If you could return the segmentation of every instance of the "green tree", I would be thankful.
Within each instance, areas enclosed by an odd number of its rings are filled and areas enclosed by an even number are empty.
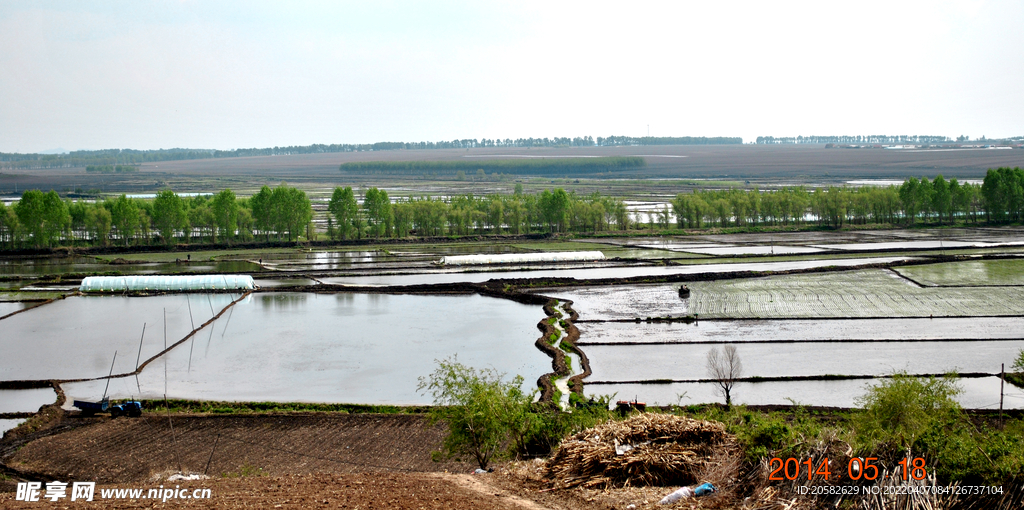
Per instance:
[[[153,202],[153,212],[152,223],[167,245],[172,244],[176,231],[184,231],[188,225],[188,216],[183,199],[171,190],[165,190],[158,193]]]
[[[92,239],[97,243],[104,246],[107,245],[112,223],[111,213],[104,207],[100,204],[94,204],[87,210],[85,222],[86,227]]]
[[[1002,167],[997,169],[989,169],[982,184],[981,191],[984,201],[984,207],[989,220],[997,222],[1008,221],[1019,221],[1024,215],[1024,170],[1017,168]]]
[[[279,233],[287,231],[289,240],[295,240],[299,233],[303,232],[313,217],[311,204],[304,191],[289,187],[283,184],[273,190],[271,201],[272,205],[274,229]]]
[[[544,190],[541,194],[539,201],[540,210],[544,220],[548,225],[549,231],[556,232],[565,231],[570,210],[571,203],[569,195],[566,191],[557,187],[554,191]]]
[[[204,236],[210,242],[216,242],[215,231],[216,233],[215,219],[210,202],[206,196],[195,196],[186,204],[187,222],[188,227],[187,231],[189,235],[197,235],[201,241]]]
[[[75,202],[68,201],[67,206],[70,217],[70,222],[71,240],[73,244],[76,239],[86,240],[88,237],[87,217],[91,204],[79,201]]]
[[[29,190],[24,193],[21,198],[14,206],[15,212],[19,222],[27,233],[31,235],[33,245],[38,247],[45,246],[52,246],[60,237],[62,233],[68,230],[71,224],[71,217],[66,203],[62,201],[57,193],[51,190],[45,194],[38,190]]]
[[[388,235],[393,218],[391,205],[389,197],[385,190],[380,190],[374,186],[365,191],[363,207],[366,211],[367,218],[371,232],[376,237]]]
[[[347,239],[353,232],[355,220],[358,214],[358,205],[353,191],[351,187],[336,187],[329,202],[328,207],[329,212],[333,215],[337,223],[337,230],[343,240]]]
[[[412,204],[408,201],[399,201],[392,205],[393,227],[393,233],[395,237],[405,237],[409,236],[412,224],[414,209]]]
[[[19,201],[13,205],[18,221],[25,233],[31,237],[31,243],[36,246],[42,246],[45,244],[44,225],[44,194],[38,190],[27,190],[22,195]]]
[[[523,378],[519,375],[506,382],[505,375],[491,369],[478,370],[462,365],[455,356],[444,360],[436,360],[437,368],[429,377],[420,377],[418,388],[420,392],[432,396],[434,405],[430,412],[431,423],[445,422],[449,429],[442,445],[442,453],[449,458],[464,455],[472,456],[481,469],[486,469],[491,461],[511,452],[519,451],[533,426],[533,417],[529,411],[532,396],[522,391]]]
[[[142,221],[142,216],[139,208],[135,201],[126,197],[123,193],[122,195],[110,203],[110,209],[112,225],[116,228],[118,238],[123,239],[126,247],[140,229],[140,225]]]
[[[235,237],[235,234],[238,229],[238,217],[240,207],[233,192],[229,189],[225,189],[218,193],[213,199],[211,205],[211,209],[218,234],[222,240],[229,240]]]
[[[949,184],[940,173],[935,178],[932,183],[931,204],[931,208],[938,216],[940,223],[948,219],[952,222],[951,211],[953,207],[952,200],[952,195]]]
[[[19,226],[16,214],[13,207],[9,208],[0,201],[0,247],[5,245],[10,249],[14,249],[17,238],[17,234]]]
[[[918,189],[921,185],[917,178],[911,177],[900,186],[898,193],[905,219],[908,224],[913,224],[920,210],[920,205],[918,201]]]
[[[238,222],[238,228],[239,236],[242,241],[250,241],[254,239],[254,222],[251,209],[247,208],[244,201],[239,203]]]
[[[503,222],[505,205],[502,197],[498,195],[490,195],[487,200],[486,212],[487,216],[487,221],[492,229],[492,233],[500,233]]]
[[[259,192],[251,197],[248,202],[250,206],[252,213],[253,224],[257,232],[265,236],[265,240],[269,241],[270,232],[274,227],[275,222],[273,205],[273,190],[268,186],[264,185]]]

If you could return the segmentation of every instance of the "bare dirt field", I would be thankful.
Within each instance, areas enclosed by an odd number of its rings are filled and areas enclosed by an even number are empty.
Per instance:
[[[431,460],[431,451],[439,447],[445,429],[428,426],[426,416],[403,414],[328,414],[174,415],[168,416],[153,413],[136,419],[69,418],[77,428],[30,442],[5,461],[7,465],[23,470],[71,479],[86,478],[102,483],[124,483],[146,481],[163,473],[180,471],[213,475],[252,474],[275,475],[324,472],[343,473],[383,471],[420,472],[449,470],[463,472],[472,470],[469,464],[453,462],[436,463]]]
[[[785,146],[720,145],[704,146],[593,147],[587,148],[490,148],[331,153],[155,162],[143,164],[139,172],[130,174],[87,174],[83,167],[55,169],[0,171],[0,194],[8,195],[32,187],[72,191],[76,188],[100,190],[104,192],[153,192],[171,187],[178,191],[215,191],[226,187],[246,193],[265,184],[274,185],[285,181],[294,186],[328,185],[366,182],[376,185],[392,185],[396,179],[390,176],[344,176],[338,166],[346,162],[369,161],[453,160],[473,158],[596,156],[644,156],[647,162],[646,168],[603,177],[629,178],[734,179],[773,184],[841,183],[849,179],[903,179],[910,176],[933,176],[940,173],[947,177],[980,179],[989,168],[1023,166],[1024,150],[939,150],[826,149],[822,146]]]
[[[551,492],[542,480],[542,462],[529,461],[499,466],[496,472],[478,475],[470,474],[475,465],[457,462],[432,462],[430,452],[439,447],[444,428],[429,426],[423,415],[325,414],[291,414],[273,415],[171,415],[173,434],[166,415],[151,414],[137,419],[69,418],[63,423],[74,428],[29,442],[3,461],[17,474],[0,485],[0,508],[29,508],[42,503],[14,502],[14,480],[47,481],[97,481],[97,492],[90,508],[338,508],[455,509],[488,508],[508,510],[623,508],[630,502],[649,508],[667,491],[664,487],[610,491],[576,489]],[[147,499],[100,499],[100,488],[152,490],[161,486],[211,490],[211,499],[175,499],[164,502]],[[177,472],[208,473],[209,478],[189,481],[167,481],[167,476]]]

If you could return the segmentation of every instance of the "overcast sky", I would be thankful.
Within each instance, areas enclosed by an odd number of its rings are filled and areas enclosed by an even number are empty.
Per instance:
[[[632,4],[621,2],[271,2],[3,1],[0,5],[0,152],[118,148],[150,149],[178,147],[224,149],[334,143],[568,136],[646,135],[659,136],[742,136],[746,142],[760,135],[906,134],[1024,136],[1024,2],[679,2]]]

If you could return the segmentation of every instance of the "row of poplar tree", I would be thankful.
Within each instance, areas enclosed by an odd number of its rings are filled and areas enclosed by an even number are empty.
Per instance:
[[[594,193],[582,196],[559,188],[526,195],[519,183],[512,194],[494,194],[486,196],[415,197],[393,201],[385,190],[370,186],[360,196],[350,187],[336,187],[329,202],[325,233],[333,240],[394,237],[547,232],[593,232],[647,228],[697,228],[816,224],[832,227],[870,223],[893,224],[974,222],[1020,222],[1024,217],[1024,171],[1017,167],[989,170],[982,184],[959,183],[956,179],[909,178],[898,186],[828,187],[811,190],[803,187],[784,187],[766,191],[734,189],[702,190],[680,194],[662,208],[642,215],[629,211],[623,200]],[[249,199],[238,199],[230,189],[213,195],[182,197],[167,189],[151,200],[122,196],[100,202],[66,201],[55,192],[27,191],[9,208],[0,203],[0,246],[6,249],[84,244],[214,243],[239,241],[315,239],[312,204],[304,191],[284,185],[273,188],[265,186]]]
[[[98,202],[62,200],[55,191],[28,190],[9,208],[0,203],[0,245],[5,249],[16,249],[20,247],[50,247],[75,244],[122,245],[192,243],[212,243],[237,240],[252,241],[258,237],[267,240],[295,240],[301,235],[308,235],[313,213],[310,201],[303,191],[284,185],[272,189],[266,185],[256,194],[246,199],[238,199],[229,188],[214,195],[181,196],[168,189],[150,199],[133,198],[125,195]]]

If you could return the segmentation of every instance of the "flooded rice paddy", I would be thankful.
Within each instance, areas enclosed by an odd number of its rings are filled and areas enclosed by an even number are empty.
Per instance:
[[[912,374],[940,374],[950,372],[999,374],[1001,363],[1014,359],[1024,342],[976,341],[961,345],[939,342],[880,342],[869,341],[837,344],[813,342],[737,344],[737,352],[743,362],[743,377],[792,377],[834,375],[864,375],[881,376],[903,371]],[[585,350],[590,360],[593,373],[591,381],[703,380],[708,378],[705,362],[707,352],[717,345],[665,344],[621,345],[588,345]]]
[[[889,270],[871,269],[858,271],[789,275],[773,277],[696,282],[691,285],[690,312],[702,317],[737,318],[819,318],[864,317],[977,316],[1024,315],[1024,287],[967,287],[923,288]]]
[[[131,260],[119,259],[115,262],[92,257],[57,257],[53,258],[36,258],[0,259],[0,276],[17,276],[34,277],[48,275],[60,275],[72,273],[92,274],[96,273],[119,272],[125,274],[163,274],[187,272],[196,273],[224,273],[251,272],[259,269],[258,265],[247,261],[235,260],[213,261],[201,261],[197,260],[189,262]]]
[[[32,389],[0,389],[0,414],[5,413],[11,413],[34,412],[44,405],[53,404],[58,397],[52,388],[34,388]]]
[[[24,418],[20,418],[16,419],[0,419],[0,436],[7,431],[12,429],[16,427],[27,420]]]
[[[39,302],[19,302],[14,301],[10,302],[0,302],[0,318],[16,312],[36,306],[38,306]]]
[[[710,255],[778,255],[795,254],[816,253],[826,251],[821,248],[805,246],[775,245],[768,246],[734,246],[693,248],[682,250],[694,253]]]
[[[1024,287],[995,287],[923,288],[887,270],[871,269],[852,271],[788,275],[754,278],[718,280],[687,283],[692,292],[687,300],[678,296],[679,284],[664,284],[580,287],[569,289],[548,289],[547,292],[572,301],[582,320],[606,320],[695,315],[701,318],[823,318],[928,317],[1010,316],[1024,315]]]
[[[874,381],[858,380],[836,380],[832,381],[777,381],[753,383],[737,383],[733,390],[732,396],[734,403],[750,405],[791,404],[844,407],[855,407],[857,398],[865,394],[869,387],[878,384]],[[685,405],[710,402],[723,402],[724,398],[715,393],[716,386],[712,383],[622,384],[594,384],[588,387],[589,394],[615,395],[615,399],[638,399],[650,405]],[[998,377],[959,379],[958,384],[963,391],[956,399],[966,408],[983,409],[999,409],[1000,381]],[[1005,388],[1004,407],[1008,409],[1024,409],[1024,391],[1007,384]]]
[[[118,355],[112,371],[116,374],[134,371],[137,359],[146,360],[164,349],[164,314],[166,310],[166,332],[168,344],[177,341],[218,312],[233,299],[227,294],[176,294],[147,297],[101,296],[75,296],[53,302],[0,321],[0,352],[5,353],[0,365],[0,380],[25,380],[68,379],[106,377],[110,371],[115,351]],[[140,342],[145,324],[146,329],[140,356]]]
[[[0,318],[54,296],[70,295],[78,284],[65,275],[117,272],[123,274],[252,273],[262,290],[237,303],[195,336],[146,367],[139,376],[115,379],[109,384],[112,397],[170,398],[409,404],[430,403],[415,390],[419,378],[433,371],[433,360],[458,353],[460,363],[524,376],[528,387],[551,369],[551,359],[534,347],[542,308],[474,295],[327,294],[287,292],[291,288],[322,283],[367,286],[479,283],[494,279],[532,279],[535,286],[555,277],[588,280],[699,275],[687,300],[678,298],[679,283],[539,288],[530,291],[571,300],[579,315],[580,343],[594,370],[585,392],[665,404],[721,401],[709,383],[660,381],[707,379],[704,358],[710,347],[737,343],[747,376],[885,375],[901,369],[912,373],[967,372],[997,373],[1024,345],[1024,259],[949,260],[935,255],[1015,254],[1024,240],[1024,232],[1014,227],[928,230],[823,231],[502,242],[366,246],[350,249],[225,250],[191,253],[154,252],[122,257],[35,257],[0,260]],[[103,378],[117,350],[114,373],[124,373],[163,350],[163,315],[167,311],[167,343],[172,344],[229,305],[240,294],[176,294],[150,297],[72,296],[0,320],[0,380]],[[795,380],[736,384],[735,398],[740,403],[852,406],[871,380]],[[584,250],[599,249],[611,260],[603,263],[506,265],[464,270],[437,267],[432,262],[445,255]],[[52,389],[0,391],[0,412],[28,412],[54,400]],[[998,405],[998,377],[962,379],[964,406],[987,408]],[[933,260],[942,263],[735,279],[713,279],[738,272],[807,270]],[[105,380],[63,384],[69,398],[100,398]],[[1024,407],[1022,391],[1007,386],[1007,407]],[[646,318],[695,316],[699,322],[645,322]],[[579,372],[580,357],[571,355],[572,369]],[[143,323],[147,332],[139,353]]]
[[[531,388],[539,376],[550,371],[550,359],[532,345],[540,334],[536,324],[545,316],[540,307],[474,295],[436,296],[365,294],[317,294],[277,292],[254,294],[237,304],[211,326],[142,372],[137,385],[134,377],[112,381],[110,391],[114,397],[140,396],[159,399],[164,393],[164,362],[168,397],[210,400],[344,402],[383,404],[428,404],[431,399],[417,393],[418,378],[433,372],[434,360],[458,354],[458,360],[467,365],[523,375]],[[103,391],[101,381],[65,385],[68,398],[97,398]]]
[[[541,280],[549,278],[605,279],[640,277],[661,277],[686,274],[720,274],[745,271],[778,271],[801,270],[829,267],[843,267],[890,263],[915,259],[907,256],[806,260],[788,261],[665,266],[657,265],[637,265],[614,267],[593,267],[569,269],[508,270],[500,269],[477,272],[440,272],[409,274],[390,274],[359,276],[326,277],[320,279],[325,283],[345,285],[375,286],[458,283],[462,282],[479,283],[494,279],[513,279],[528,278]]]
[[[930,264],[897,268],[896,271],[922,285],[933,286],[1004,286],[1008,285],[1019,286],[1024,285],[1024,259],[1008,259],[1004,260],[982,260],[962,261],[951,263]]]
[[[993,340],[1018,341],[1017,346],[1024,349],[1024,317],[972,317],[968,318],[902,318],[809,320],[805,319],[753,320],[701,320],[692,323],[674,322],[651,323],[577,322],[582,344],[621,343],[686,343],[690,344],[711,343],[776,342],[852,342],[863,341],[894,342],[938,340],[943,341]]]
[[[885,242],[829,244],[814,245],[814,247],[827,250],[862,251],[907,250],[928,250],[956,248],[965,248],[972,247],[976,248],[998,246],[994,243],[954,241],[931,240],[927,241],[907,241]]]

